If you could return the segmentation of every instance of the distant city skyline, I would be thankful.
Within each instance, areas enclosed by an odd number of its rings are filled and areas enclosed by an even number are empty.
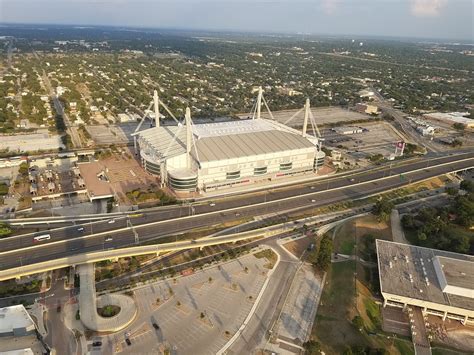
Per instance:
[[[373,36],[428,38],[473,40],[473,2],[469,0],[269,0],[136,0],[0,0],[0,23],[59,24],[70,25],[113,26],[227,31],[297,33],[337,35]]]

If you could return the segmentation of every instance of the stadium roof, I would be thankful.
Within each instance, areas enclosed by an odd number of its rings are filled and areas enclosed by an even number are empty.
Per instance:
[[[310,148],[314,147],[316,140],[313,136],[302,137],[301,132],[274,121],[261,119],[257,120],[237,120],[226,122],[199,124],[193,124],[193,146],[190,154],[197,160],[201,162],[215,161],[264,154],[275,153],[290,150]],[[148,155],[158,154],[156,161],[186,153],[186,126],[179,126],[165,126],[152,128],[139,132],[141,148]]]
[[[381,287],[381,292],[391,294],[470,310],[474,310],[474,276],[472,270],[474,270],[474,257],[467,255],[381,240],[376,241]]]

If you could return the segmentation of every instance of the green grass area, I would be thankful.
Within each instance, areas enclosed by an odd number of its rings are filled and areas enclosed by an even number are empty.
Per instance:
[[[354,306],[355,289],[354,284],[355,261],[351,261],[345,262],[332,264],[331,268],[327,275],[327,283],[323,290],[321,301],[316,318],[315,326],[313,328],[313,334],[322,345],[323,350],[327,353],[342,353],[347,346],[358,345],[368,345],[364,336],[351,323],[351,310]]]
[[[396,348],[400,353],[400,354],[407,355],[415,355],[414,347],[413,346],[412,342],[408,341],[409,340],[395,339],[393,343]]]
[[[380,305],[375,302],[374,295],[379,290],[376,268],[371,264],[367,265],[352,260],[342,262],[332,263],[328,272],[318,311],[312,331],[311,339],[320,343],[323,351],[328,354],[340,354],[352,347],[352,352],[360,348],[371,349],[386,349],[391,354],[415,354],[410,340],[390,338],[381,330],[382,320]],[[357,253],[368,261],[372,261],[372,255],[375,248],[374,237],[390,239],[391,233],[386,224],[377,223],[374,216],[370,216],[354,221],[350,221],[339,227],[334,233],[334,248],[338,253],[351,255]],[[371,233],[372,237],[367,235]],[[357,241],[357,249],[355,245]]]
[[[341,254],[350,255],[354,254],[355,240],[355,232],[353,223],[350,221],[336,228],[334,238],[333,248],[334,252]]]

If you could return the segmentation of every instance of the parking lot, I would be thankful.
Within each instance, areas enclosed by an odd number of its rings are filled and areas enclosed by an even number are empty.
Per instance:
[[[338,107],[312,107],[311,112],[318,126],[338,123],[343,122],[347,123],[360,120],[367,120],[371,118],[370,116]],[[284,123],[297,112],[300,110],[298,108],[293,110],[272,111],[273,118],[279,122]],[[304,118],[303,112],[301,112],[288,123],[289,126],[294,127],[302,127]],[[261,118],[272,119],[266,110],[262,110]],[[239,114],[239,118],[247,118],[250,114]]]
[[[352,154],[359,158],[376,154],[381,154],[385,157],[387,157],[395,152],[395,143],[403,140],[399,133],[389,124],[385,122],[371,122],[353,125],[364,129],[363,133],[345,134],[341,134],[331,130],[332,129],[323,129],[321,132],[322,136],[325,140],[325,145],[341,149],[346,149]]]
[[[236,332],[247,316],[265,280],[268,269],[264,266],[267,262],[265,258],[258,259],[251,255],[247,255],[227,263],[172,280],[167,280],[155,283],[135,291],[134,297],[138,305],[137,319],[125,331],[103,338],[104,353],[128,353],[141,354],[158,353],[168,348],[178,354],[215,354]],[[126,345],[126,338],[130,339],[131,345]],[[160,329],[153,327],[154,322]]]
[[[124,144],[128,144],[134,141],[131,136],[138,124],[138,122],[133,122],[131,123],[125,123],[114,125],[93,125],[87,126],[87,130],[91,136],[92,139],[96,145]]]

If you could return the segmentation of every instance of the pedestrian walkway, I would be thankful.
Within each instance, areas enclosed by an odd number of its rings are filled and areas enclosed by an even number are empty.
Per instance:
[[[392,209],[390,218],[391,222],[391,226],[392,232],[393,241],[396,242],[404,244],[410,244],[405,237],[405,235],[402,227],[400,218],[399,213],[397,209]]]
[[[410,307],[408,312],[411,325],[411,331],[412,339],[415,349],[415,353],[418,355],[431,355],[431,349],[425,324],[425,320],[422,311],[419,307]]]
[[[134,319],[137,313],[137,307],[133,298],[120,294],[108,294],[96,297],[94,264],[90,263],[80,265],[77,267],[80,278],[80,286],[79,303],[81,320],[86,327],[91,330],[105,332],[116,332],[128,326]],[[97,307],[101,308],[107,305],[112,305],[120,307],[120,312],[115,316],[108,318],[101,317],[97,312]]]

